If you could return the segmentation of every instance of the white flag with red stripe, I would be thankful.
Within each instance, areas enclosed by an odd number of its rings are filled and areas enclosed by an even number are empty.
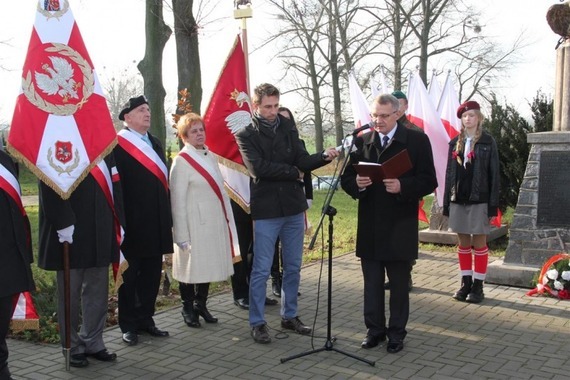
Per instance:
[[[461,121],[457,116],[457,110],[460,104],[459,101],[458,96],[454,88],[450,73],[447,76],[437,109],[441,117],[444,126],[451,140],[460,133],[461,127]]]
[[[436,71],[434,70],[433,70],[431,79],[429,83],[428,92],[431,99],[435,107],[437,108],[442,92],[442,90],[438,80],[437,79]]]
[[[112,150],[116,142],[116,135],[104,95],[77,24],[66,0],[38,1],[36,16],[23,69],[21,92],[17,99],[10,130],[7,149],[45,183],[57,192],[63,199],[67,199],[96,163]]]
[[[443,205],[443,192],[445,181],[445,174],[447,163],[448,144],[450,140],[439,115],[429,96],[424,84],[419,75],[412,75],[409,87],[411,89],[408,95],[408,99],[409,105],[408,110],[409,114],[408,117],[412,123],[424,129],[430,140],[434,162],[438,184],[436,191],[436,197],[439,206]]]
[[[370,123],[371,121],[370,111],[370,107],[362,91],[357,82],[355,77],[354,72],[350,71],[348,77],[349,90],[352,110],[354,119],[355,129]],[[370,129],[363,132],[366,133],[370,131]]]
[[[31,329],[32,330],[39,330],[39,317],[33,302],[30,292],[26,291],[13,296],[13,302],[12,306],[13,310],[11,325],[11,329],[18,331]]]

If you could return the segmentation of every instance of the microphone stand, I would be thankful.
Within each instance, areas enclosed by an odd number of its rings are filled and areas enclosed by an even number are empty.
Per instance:
[[[313,249],[320,229],[322,226],[325,216],[329,216],[328,241],[328,280],[327,303],[327,334],[324,346],[320,348],[307,351],[284,358],[280,359],[281,364],[287,361],[323,351],[334,351],[368,364],[375,367],[375,362],[357,356],[338,349],[333,346],[336,339],[331,337],[332,293],[332,261],[333,233],[334,229],[333,224],[333,220],[337,210],[330,204],[337,189],[340,178],[340,174],[342,174],[348,163],[350,154],[354,145],[354,137],[347,152],[343,143],[343,151],[345,154],[339,175],[334,178],[333,183],[327,194],[322,210],[321,218],[309,245],[309,249]]]

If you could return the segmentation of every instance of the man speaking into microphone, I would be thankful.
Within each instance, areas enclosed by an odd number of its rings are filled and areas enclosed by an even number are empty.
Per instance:
[[[433,192],[437,185],[430,142],[426,134],[406,128],[398,122],[399,112],[399,100],[392,95],[384,94],[375,98],[371,107],[372,126],[374,131],[355,138],[356,151],[350,154],[350,161],[341,177],[341,184],[346,193],[358,201],[358,217],[356,249],[356,256],[360,258],[364,282],[364,321],[367,328],[367,334],[361,346],[367,349],[374,347],[388,338],[387,351],[392,354],[403,350],[409,311],[408,283],[410,276],[410,262],[418,258],[418,210],[420,198]],[[405,150],[406,149],[413,167],[396,178],[386,178],[378,182],[372,182],[371,178],[358,175],[353,165],[360,162],[383,163]],[[387,274],[391,288],[389,308],[391,315],[386,324],[384,284],[385,273]]]

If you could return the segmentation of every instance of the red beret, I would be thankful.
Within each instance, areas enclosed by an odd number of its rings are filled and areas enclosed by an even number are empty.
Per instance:
[[[457,118],[461,118],[463,113],[470,110],[480,110],[480,105],[475,101],[466,101],[458,107],[457,112]]]

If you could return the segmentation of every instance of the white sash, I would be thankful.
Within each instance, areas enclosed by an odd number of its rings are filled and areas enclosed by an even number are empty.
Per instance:
[[[123,138],[129,142],[154,163],[158,166],[164,177],[164,182],[167,183],[168,175],[168,171],[166,166],[162,160],[154,150],[151,146],[150,146],[141,138],[133,132],[127,129],[123,129],[118,132],[118,136]],[[155,172],[149,168],[154,174]]]

